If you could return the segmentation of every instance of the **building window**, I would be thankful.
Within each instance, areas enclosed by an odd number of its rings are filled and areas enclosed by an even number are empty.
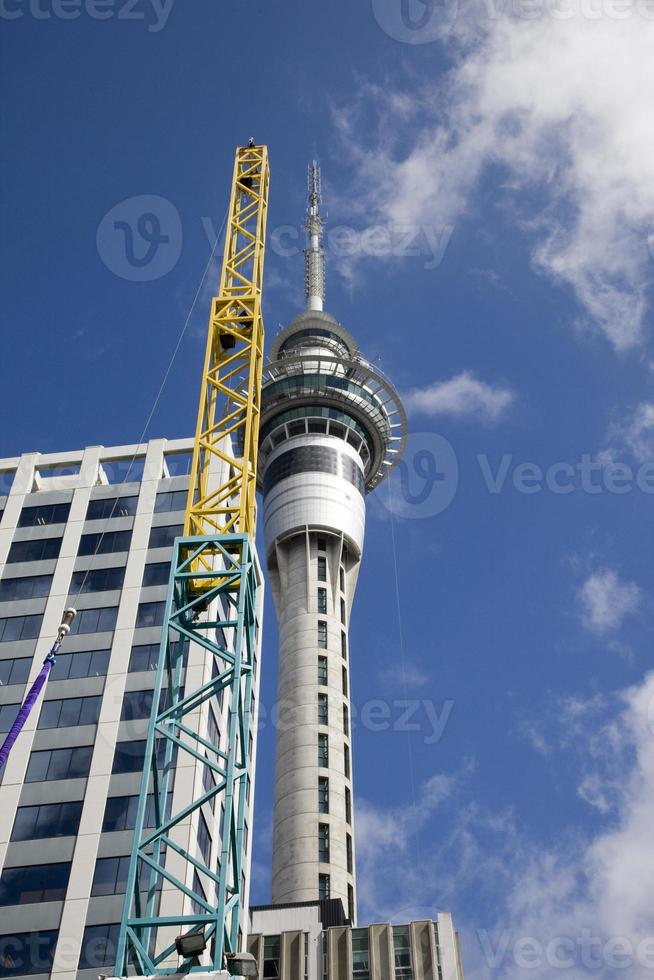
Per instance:
[[[193,884],[192,889],[196,896],[201,897],[206,903],[206,893],[199,876],[198,872],[194,868],[193,879]],[[191,905],[194,914],[199,915],[205,914],[207,911],[206,905],[202,904],[197,898],[192,900]]]
[[[319,813],[329,813],[329,779],[326,777],[318,777],[318,795]]]
[[[345,818],[347,823],[351,825],[352,823],[351,791],[348,787],[345,787]]]
[[[330,897],[330,874],[319,874],[319,900],[328,900]]]
[[[27,506],[22,509],[17,526],[21,528],[25,527],[42,526],[53,524],[64,524],[68,519],[71,504],[69,503],[49,504],[44,504],[36,506]]]
[[[120,923],[86,926],[84,931],[78,968],[83,969],[99,968],[108,966],[113,968],[115,964],[118,939],[120,930]]]
[[[14,977],[38,974],[50,974],[55,950],[58,939],[58,930],[42,930],[33,932],[16,934],[12,933],[0,936],[0,974],[4,977]]]
[[[110,658],[110,649],[100,649],[102,650],[83,651],[67,654],[59,654],[54,668],[49,677],[49,684],[61,680],[97,676],[106,676]]]
[[[71,861],[62,863],[48,864],[39,863],[38,865],[5,869],[0,876],[0,906],[27,904],[55,901],[64,901],[70,873]]]
[[[117,742],[112,767],[112,774],[142,771],[144,763],[146,744],[146,740],[131,740]]]
[[[327,648],[327,621],[318,620],[318,646],[321,648]]]
[[[137,513],[138,496],[120,496],[118,497],[107,497],[94,499],[89,502],[86,514],[86,520],[97,520],[133,516]]]
[[[40,632],[43,616],[42,614],[35,615],[17,616],[4,618],[0,618],[0,642],[6,642],[38,638]]]
[[[105,532],[88,533],[81,536],[78,552],[79,556],[125,552],[129,551],[132,535],[132,530],[121,530]]]
[[[319,823],[319,845],[318,850],[319,862],[324,863],[329,863],[330,859],[329,829],[329,825],[325,823]]]
[[[349,696],[348,695],[348,682],[347,671],[346,667],[342,667],[342,692],[345,697]]]
[[[346,834],[346,847],[347,869],[348,873],[353,873],[353,855],[352,838],[350,834]]]
[[[264,936],[263,947],[263,976],[264,980],[279,980],[280,972],[280,935],[273,936]]]
[[[320,555],[317,560],[317,575],[318,581],[327,582],[327,576],[326,557]]]
[[[142,585],[144,587],[167,585],[170,573],[170,563],[166,562],[159,563],[149,563],[145,567]]]
[[[112,774],[142,771],[144,765],[146,745],[146,739],[134,739],[117,742],[112,767]],[[156,764],[159,769],[163,767],[165,757],[166,743],[160,739],[157,744],[157,753]],[[177,747],[174,745],[171,758],[171,767],[175,766],[177,751]]]
[[[351,922],[355,921],[355,914],[354,891],[353,886],[349,883],[347,887],[348,903],[348,915]]]
[[[347,659],[347,634],[343,631],[341,634],[341,651],[343,659]]]
[[[53,575],[38,575],[6,579],[0,582],[0,602],[24,599],[45,597],[49,594]]]
[[[130,860],[130,856],[122,856],[118,857],[100,858],[96,862],[91,891],[91,897],[107,895],[121,894],[125,893]]]
[[[349,745],[345,744],[344,747],[344,773],[346,778],[351,778],[350,753]]]
[[[25,782],[34,782],[87,777],[89,771],[93,746],[78,746],[73,748],[67,748],[33,751],[30,756],[25,778]]]
[[[326,551],[326,538],[323,536],[318,536],[317,541],[317,547],[318,551]]]
[[[70,635],[87,634],[92,633],[113,631],[115,627],[118,610],[117,606],[110,607],[99,607],[79,610],[71,625]]]
[[[31,657],[22,658],[7,660],[0,660],[0,686],[16,685],[23,684],[27,681],[32,661]]]
[[[323,587],[318,587],[318,613],[323,614],[327,614],[327,590]]]
[[[321,767],[328,767],[328,734],[318,733],[318,765]]]
[[[185,511],[187,502],[188,494],[187,490],[161,492],[157,494],[154,510],[155,513],[159,513],[177,511]]]
[[[409,926],[393,926],[393,940],[394,954],[395,976],[396,980],[412,980],[413,975],[411,961],[410,939]]]
[[[165,548],[169,548],[173,545],[175,538],[183,534],[183,525],[164,525],[162,526],[156,526],[151,528],[148,544],[148,549]]]
[[[343,703],[343,730],[346,737],[349,737],[349,714],[347,705]]]
[[[326,656],[320,655],[318,657],[318,684],[326,686],[328,683],[328,660]]]
[[[136,823],[139,795],[108,797],[103,818],[102,832],[111,832],[127,830],[134,830]],[[155,799],[153,794],[149,794],[147,799],[144,817],[144,827],[149,828],[154,827],[156,823]],[[172,801],[172,791],[168,793],[164,815],[169,814]]]
[[[12,703],[0,705],[0,733],[9,732],[15,722],[20,706],[20,701],[16,703]]]
[[[75,836],[78,830],[83,805],[81,801],[75,802],[57,803],[18,807],[11,835],[11,841],[22,841],[71,836]]]
[[[157,669],[160,649],[160,643],[153,644],[137,645],[132,647],[129,665],[129,672],[137,672],[155,670]]]
[[[163,624],[166,601],[160,602],[143,602],[139,604],[136,619],[136,627],[156,627]]]
[[[339,584],[341,592],[345,593],[345,568],[341,565],[339,569]]]
[[[146,690],[130,691],[125,693],[123,698],[120,721],[129,721],[150,718],[154,691],[151,689]]]
[[[318,724],[328,726],[328,695],[320,692],[318,695]]]
[[[368,930],[364,928],[362,929],[352,929],[352,962],[353,980],[368,980],[369,976],[369,943]]]
[[[102,697],[98,696],[48,700],[43,703],[37,727],[39,730],[72,727],[80,725],[94,725],[98,721]]]
[[[61,546],[62,538],[38,538],[31,540],[14,542],[10,548],[7,559],[7,564],[13,563],[35,561],[50,560],[58,558]]]
[[[200,812],[198,821],[197,838],[198,846],[204,860],[205,866],[210,867],[211,847],[211,836],[204,816]]]
[[[102,568],[91,570],[81,570],[73,573],[69,589],[69,595],[81,594],[105,591],[120,590],[123,585],[125,573],[125,567],[113,567],[111,568]]]
[[[342,597],[340,600],[341,624],[346,625],[346,609],[345,600]]]

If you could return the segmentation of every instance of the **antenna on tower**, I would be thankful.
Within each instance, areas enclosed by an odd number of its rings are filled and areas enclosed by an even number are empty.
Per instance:
[[[325,292],[324,251],[322,245],[323,225],[319,210],[321,202],[321,175],[318,163],[314,159],[308,167],[308,203],[306,224],[307,244],[305,251],[305,286],[306,306],[307,310],[323,310]]]

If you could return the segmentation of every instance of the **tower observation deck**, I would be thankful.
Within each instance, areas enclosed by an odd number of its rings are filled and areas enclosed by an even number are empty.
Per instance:
[[[306,265],[306,307],[274,340],[264,375],[260,437],[259,476],[263,500],[266,557],[279,626],[279,661],[272,897],[274,904],[340,897],[353,922],[356,916],[356,892],[348,629],[363,547],[365,526],[365,495],[381,482],[400,459],[406,440],[406,417],[396,390],[380,370],[363,358],[352,335],[324,310],[324,259],[320,210],[320,174],[315,161],[309,168]]]

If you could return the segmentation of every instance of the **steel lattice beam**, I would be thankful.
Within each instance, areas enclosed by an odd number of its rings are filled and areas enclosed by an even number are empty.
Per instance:
[[[208,943],[202,962],[184,962],[182,971],[192,972],[223,969],[223,954],[237,949],[242,890],[245,812],[248,787],[252,689],[257,633],[256,617],[258,581],[249,536],[244,534],[177,538],[175,543],[145,759],[124,910],[117,952],[116,974],[126,976],[129,969],[143,975],[163,975],[180,972],[172,936],[201,931]],[[219,867],[208,867],[198,847],[184,848],[175,837],[176,828],[192,825],[194,816],[211,800],[224,803],[225,813]],[[176,755],[180,763],[183,752],[198,766],[212,770],[210,789],[172,813],[169,794]],[[189,714],[221,694],[229,700],[227,751],[223,751],[198,731],[197,717],[189,724]],[[212,678],[197,689],[182,693],[187,644],[199,644],[212,664]],[[205,888],[205,895],[167,869],[167,857],[172,851],[182,857],[188,870],[192,867]],[[144,827],[148,795],[154,794],[155,828]],[[176,911],[160,912],[161,889],[165,884],[168,905],[176,906]],[[198,579],[208,585],[198,590]]]

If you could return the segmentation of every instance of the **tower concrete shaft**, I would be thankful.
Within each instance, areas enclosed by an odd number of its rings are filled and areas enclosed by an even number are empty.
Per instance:
[[[307,287],[307,309],[274,339],[264,377],[259,464],[263,500],[266,555],[279,626],[279,666],[272,897],[274,903],[310,901],[320,898],[340,898],[351,918],[355,919],[356,891],[348,628],[363,549],[365,525],[365,494],[377,485],[400,458],[406,437],[406,418],[392,384],[360,354],[352,335],[322,308],[322,297]],[[315,167],[310,180],[307,258],[322,268],[321,246],[312,239],[319,217],[319,175]]]

